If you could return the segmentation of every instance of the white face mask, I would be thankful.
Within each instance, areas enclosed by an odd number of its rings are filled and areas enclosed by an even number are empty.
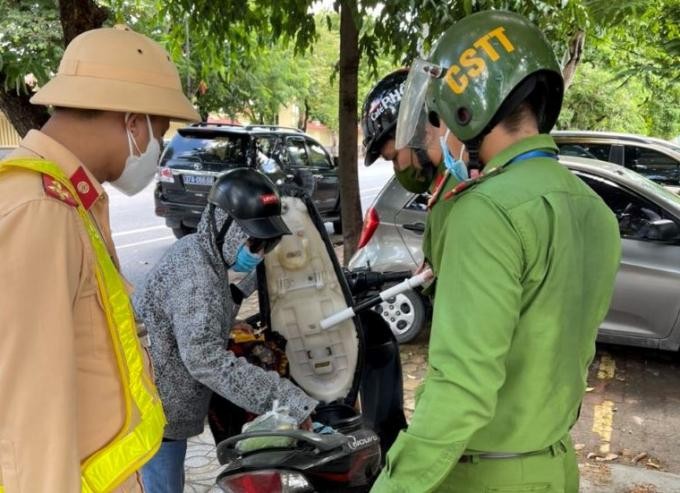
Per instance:
[[[155,175],[161,151],[159,141],[154,137],[149,116],[146,116],[149,132],[149,142],[145,151],[142,153],[137,144],[129,129],[127,129],[127,133],[129,148],[129,155],[126,161],[124,170],[119,178],[110,184],[123,193],[129,196],[134,195],[144,189],[151,181]],[[137,157],[133,151],[133,143],[135,149],[141,154]],[[130,114],[128,113],[125,118],[127,123]]]

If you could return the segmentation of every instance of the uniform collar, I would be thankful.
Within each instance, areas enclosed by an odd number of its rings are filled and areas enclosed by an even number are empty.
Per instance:
[[[435,171],[435,175],[433,180],[428,190],[431,195],[440,185],[443,180],[447,177],[445,173],[446,169],[443,162],[436,166]]]
[[[101,197],[106,195],[101,185],[80,160],[69,150],[60,143],[38,130],[30,130],[19,145],[44,159],[55,163],[69,178],[76,190],[85,208],[89,210]]]
[[[487,174],[493,169],[504,166],[509,163],[518,156],[527,152],[535,150],[543,150],[558,153],[558,148],[553,139],[549,134],[539,134],[534,136],[528,137],[517,142],[508,147],[493,157],[487,164],[484,169],[484,173]]]

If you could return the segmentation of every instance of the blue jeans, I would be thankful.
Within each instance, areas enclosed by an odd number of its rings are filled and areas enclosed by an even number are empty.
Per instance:
[[[182,440],[163,441],[159,450],[153,458],[142,467],[142,481],[145,493],[183,493],[185,480],[184,465],[187,447],[187,439]]]

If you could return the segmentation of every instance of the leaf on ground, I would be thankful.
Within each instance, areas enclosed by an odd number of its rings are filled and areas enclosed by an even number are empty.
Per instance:
[[[636,464],[641,460],[647,458],[648,456],[649,455],[645,452],[642,452],[633,457],[632,462]]]
[[[605,462],[613,461],[619,457],[619,455],[614,453],[608,453],[606,456],[602,457],[596,457],[596,461]]]

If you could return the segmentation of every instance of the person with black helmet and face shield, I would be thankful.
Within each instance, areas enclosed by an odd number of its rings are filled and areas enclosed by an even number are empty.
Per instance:
[[[453,150],[454,154],[463,158],[468,158],[463,144],[452,133],[445,133],[445,129],[424,125],[426,116],[423,108],[416,116],[420,121],[418,136],[410,139],[408,146],[397,149],[396,144],[397,121],[409,71],[404,68],[390,73],[378,82],[367,95],[363,105],[361,121],[365,151],[364,166],[370,166],[380,157],[385,160],[392,161],[396,178],[403,188],[413,193],[429,193],[431,197],[438,195],[442,189],[452,187],[468,177],[461,168],[448,168],[441,149],[445,146]],[[432,231],[439,231],[443,225],[450,203],[432,199],[428,205],[428,214],[422,244],[424,263],[417,269],[418,273],[427,266],[431,268],[432,242]],[[427,289],[427,294],[433,290]]]
[[[271,409],[274,400],[289,408],[291,416],[306,427],[311,423],[307,419],[318,403],[288,380],[251,364],[227,350],[229,328],[233,326],[240,302],[233,299],[228,270],[248,275],[238,286],[247,295],[255,289],[254,270],[263,257],[277,245],[283,235],[291,234],[281,217],[281,202],[272,182],[261,173],[252,169],[240,168],[229,171],[219,177],[213,186],[196,233],[183,238],[173,245],[150,273],[143,288],[135,294],[134,303],[138,315],[147,328],[157,384],[168,422],[160,451],[141,471],[146,492],[152,493],[182,493],[184,481],[184,460],[188,438],[203,432],[211,396],[214,392],[248,412],[261,414]]]
[[[620,239],[616,219],[598,195],[557,161],[557,147],[548,133],[556,121],[562,104],[563,82],[555,55],[541,32],[523,16],[505,11],[485,11],[466,17],[449,28],[438,42],[428,60],[416,60],[411,68],[397,122],[396,149],[404,149],[428,126],[454,135],[464,143],[470,156],[465,161],[446,147],[442,149],[447,167],[464,175],[475,170],[478,175],[442,189],[432,200],[451,202],[442,229],[432,231],[432,265],[437,277],[428,359],[428,370],[408,430],[402,431],[388,453],[385,466],[371,492],[420,492],[547,491],[576,493],[579,488],[578,469],[569,431],[577,419],[590,362],[594,357],[596,332],[608,310],[620,256]],[[425,106],[427,119],[420,119]]]

